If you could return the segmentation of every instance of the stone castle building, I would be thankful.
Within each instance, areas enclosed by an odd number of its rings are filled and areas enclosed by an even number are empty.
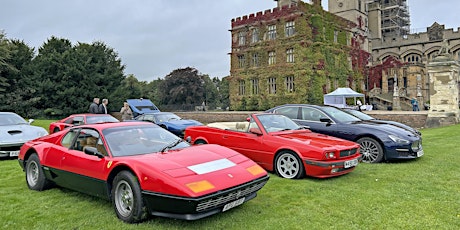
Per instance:
[[[279,0],[276,8],[233,19],[231,31],[232,38],[231,65],[229,81],[230,87],[230,108],[236,110],[264,110],[279,104],[292,103],[322,103],[324,94],[344,86],[356,88],[363,80],[363,74],[359,70],[364,68],[363,60],[367,60],[370,54],[363,49],[365,44],[354,37],[355,24],[347,20],[323,10],[320,0],[316,0],[309,4],[298,0]]]
[[[426,32],[410,33],[410,17],[406,0],[328,0],[328,12],[320,12],[321,4],[319,0],[313,1],[309,4],[294,0],[278,0],[278,8],[232,20],[231,85],[231,104],[233,108],[244,98],[251,98],[255,91],[267,98],[270,104],[294,103],[293,98],[300,98],[301,103],[310,103],[307,92],[314,91],[311,86],[319,87],[325,93],[329,93],[339,86],[346,86],[366,94],[369,103],[373,103],[381,109],[389,108],[411,110],[410,100],[415,97],[420,105],[429,104],[433,90],[428,69],[429,65],[441,52],[443,47],[456,63],[460,60],[460,30],[447,29],[441,24],[435,22],[427,27]],[[287,44],[291,43],[290,38],[279,36],[289,27],[287,23],[291,18],[295,27],[296,38],[305,36],[304,28],[296,26],[305,20],[314,27],[314,15],[323,15],[322,33],[327,38],[322,43],[316,43],[314,38],[310,41],[303,39],[291,39],[299,44],[316,45],[334,43],[339,35],[345,39],[341,49],[351,50],[360,49],[356,52],[348,52],[347,57],[335,61],[334,65],[340,65],[336,62],[345,62],[349,69],[331,69],[321,72],[321,68],[314,64],[306,67],[313,71],[302,71],[306,66],[300,62],[306,61],[306,57],[297,57],[290,65]],[[270,40],[270,25],[274,25],[281,45],[274,45],[273,41],[257,45],[249,43],[240,47],[241,31],[245,29],[248,41],[253,36],[252,32],[256,27],[262,33],[260,38]],[[258,61],[270,62],[271,55],[268,49],[278,47],[276,51],[276,63],[272,69],[262,66],[265,72],[257,70],[249,63],[254,62],[254,51],[259,50],[264,53]],[[289,84],[289,79],[293,79],[292,86],[298,89],[301,84],[307,84],[307,88],[288,97],[284,94],[273,96],[273,87],[282,92]],[[323,26],[334,24],[338,21],[327,13],[347,20],[347,23],[337,24],[333,30]],[[301,81],[305,78],[318,78],[318,85],[311,85],[316,80]],[[252,79],[258,79],[258,91],[252,90],[254,83]],[[328,58],[324,55],[316,60],[324,63]],[[245,63],[248,68],[240,68],[243,58]],[[296,48],[295,57],[305,51],[300,52]],[[270,75],[278,77],[270,81]],[[331,63],[327,62],[324,68],[328,68]],[[298,10],[299,5],[303,6],[304,10]],[[313,30],[321,30],[321,28],[309,28]],[[287,63],[281,63],[285,57]],[[294,78],[284,78],[289,75]],[[348,75],[345,80],[342,75]],[[305,8],[317,10],[312,11]]]
[[[428,104],[432,93],[427,66],[439,53],[445,41],[447,45],[447,51],[455,61],[460,61],[460,35],[459,30],[448,29],[436,22],[427,28],[426,32],[410,34],[410,17],[406,0],[373,0],[369,1],[353,0],[328,0],[328,11],[363,26],[359,32],[369,41],[368,50],[371,54],[368,72],[364,90],[373,102],[384,108],[387,105],[393,105],[393,95],[398,95],[400,101],[401,109],[406,110],[410,109],[410,98],[416,98],[420,104]]]

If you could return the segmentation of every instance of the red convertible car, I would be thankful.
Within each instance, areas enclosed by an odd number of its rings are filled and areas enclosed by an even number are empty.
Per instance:
[[[92,124],[110,122],[119,122],[119,120],[109,114],[74,114],[61,120],[51,123],[49,127],[49,133],[51,134],[65,129],[66,128],[78,125],[88,124]]]
[[[205,144],[209,143],[222,145],[237,151],[248,157],[269,171],[275,171],[280,177],[293,179],[308,176],[321,178],[332,177],[345,174],[353,171],[361,158],[359,151],[359,145],[353,142],[312,132],[304,127],[300,126],[284,115],[270,114],[252,114],[248,122],[229,122],[211,123],[206,126],[200,126],[188,127],[185,132],[185,136],[191,143],[198,144]]]
[[[226,211],[256,197],[256,192],[265,185],[269,178],[267,172],[253,161],[233,150],[217,145],[193,146],[166,130],[154,124],[145,122],[121,122],[75,126],[60,132],[39,138],[25,143],[19,153],[19,163],[25,172],[27,185],[30,189],[40,191],[56,185],[111,200],[118,218],[129,223],[140,222],[150,215],[189,220],[199,219],[214,214]]]

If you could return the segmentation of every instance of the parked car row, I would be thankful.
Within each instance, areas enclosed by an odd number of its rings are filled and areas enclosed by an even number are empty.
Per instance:
[[[245,120],[238,122],[217,122],[204,125],[195,121],[183,120],[175,114],[157,111],[141,114],[132,121],[121,122],[109,115],[99,114],[75,114],[50,125],[50,135],[41,132],[38,138],[22,142],[18,157],[19,163],[25,172],[27,185],[30,189],[40,191],[56,186],[63,187],[111,200],[117,217],[127,223],[138,223],[150,215],[189,220],[193,220],[226,211],[253,199],[269,179],[268,170],[283,178],[296,179],[307,177],[325,178],[339,176],[352,172],[361,161],[372,163],[394,159],[414,159],[423,156],[421,133],[410,127],[390,122],[356,117],[363,115],[329,106],[320,106],[297,104],[290,104],[276,107],[265,112],[251,115]],[[15,131],[7,131],[13,136]]]

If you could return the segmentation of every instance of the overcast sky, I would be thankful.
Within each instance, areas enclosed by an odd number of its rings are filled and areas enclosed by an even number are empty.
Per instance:
[[[192,67],[211,77],[223,77],[229,75],[230,64],[229,63],[231,19],[276,7],[276,2],[272,0],[71,0],[0,0],[0,30],[6,33],[7,39],[18,39],[37,49],[52,36],[70,40],[74,45],[78,42],[89,43],[100,41],[115,50],[126,67],[125,74],[134,74],[140,81],[151,81],[158,78],[163,78],[172,71],[179,68]],[[423,32],[436,21],[456,31],[460,24],[459,10],[460,0],[407,0],[411,17],[411,29]],[[327,10],[327,0],[323,0],[322,6]]]

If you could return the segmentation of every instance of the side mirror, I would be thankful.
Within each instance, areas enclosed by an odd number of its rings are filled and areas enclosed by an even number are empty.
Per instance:
[[[93,147],[84,147],[84,153],[88,155],[98,156],[96,157],[100,158],[104,158],[104,155],[102,153],[98,152],[97,148]]]
[[[329,118],[320,118],[321,123],[322,122],[326,122],[328,123],[332,122]]]
[[[249,132],[257,135],[262,135],[263,134],[261,130],[258,128],[251,128],[250,127]]]
[[[190,137],[192,136],[188,136],[185,138],[185,142],[186,141],[189,143],[191,143],[192,138]]]
[[[30,124],[32,124],[34,121],[34,119],[29,119],[28,122]]]

